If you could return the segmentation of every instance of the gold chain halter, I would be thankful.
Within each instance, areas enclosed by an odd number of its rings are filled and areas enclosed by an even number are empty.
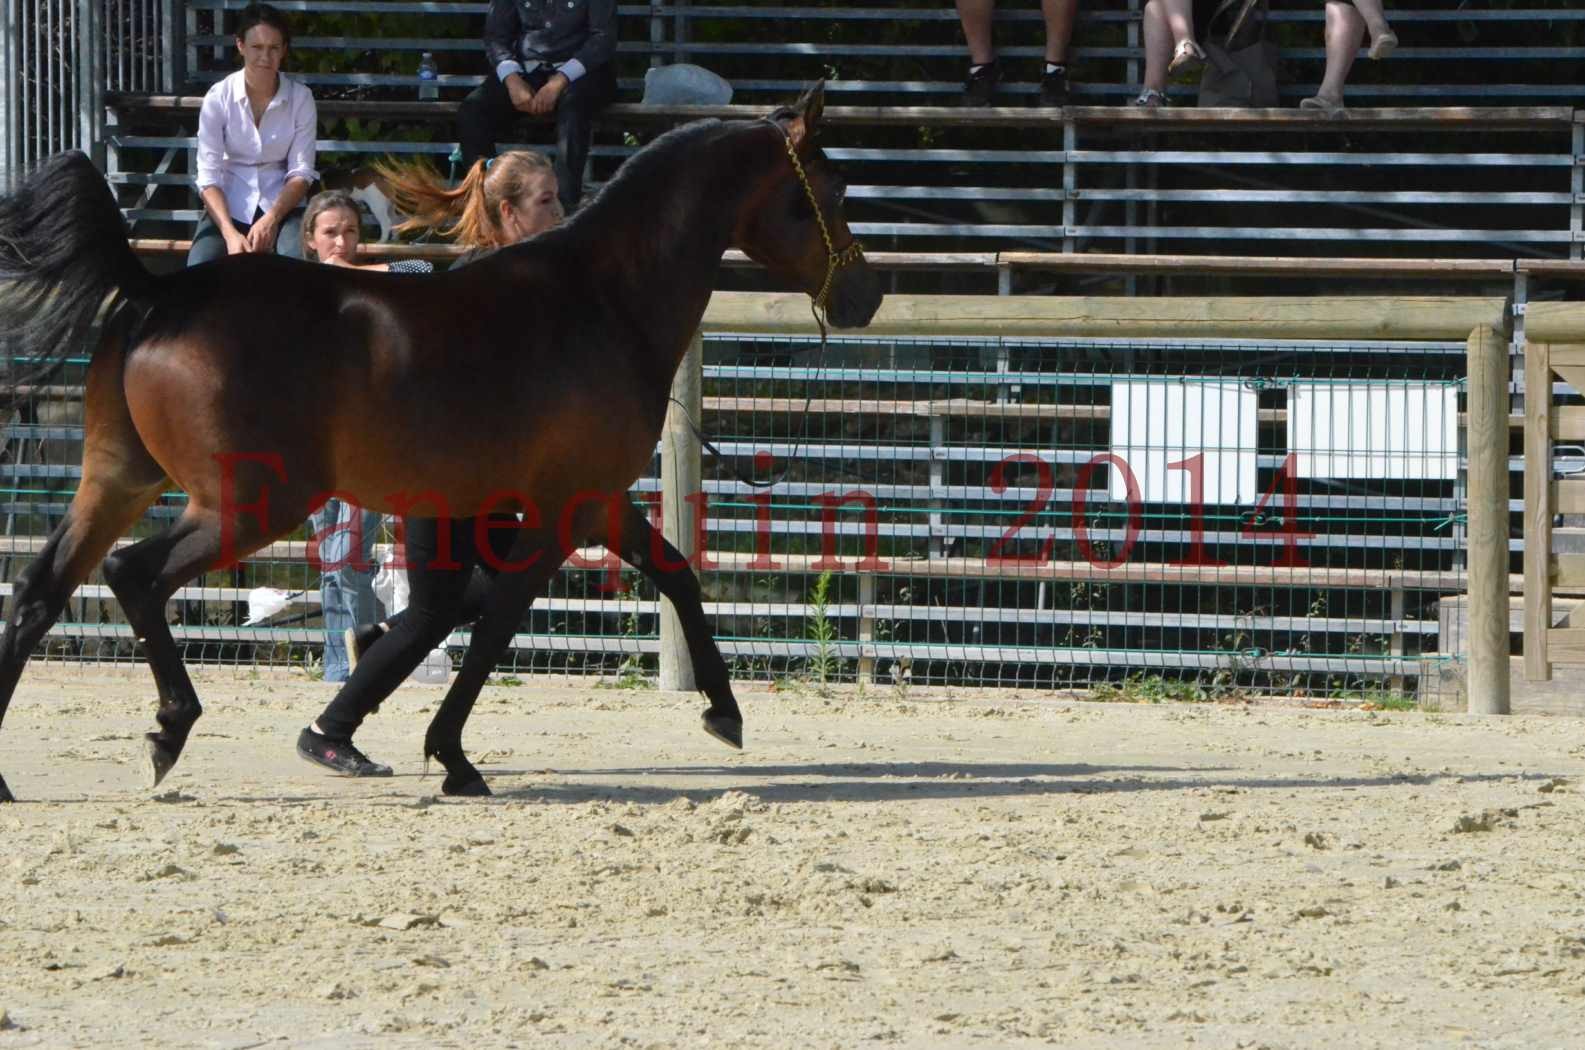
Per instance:
[[[827,255],[827,270],[819,292],[812,297],[812,307],[818,311],[825,311],[832,282],[838,270],[863,259],[863,247],[855,237],[847,246],[838,252],[835,248],[821,208],[799,157],[792,137],[782,125],[774,121],[769,121],[783,134],[786,151],[796,175],[813,210]]]

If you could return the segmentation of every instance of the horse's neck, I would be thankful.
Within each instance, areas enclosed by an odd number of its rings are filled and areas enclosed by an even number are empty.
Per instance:
[[[722,254],[730,245],[740,210],[753,192],[758,159],[769,154],[741,126],[702,144],[698,150],[678,156],[655,180],[631,194],[603,195],[596,213],[586,216],[591,250],[612,286],[606,289],[615,301],[641,317],[647,329],[646,339],[657,358],[643,363],[670,379],[700,323],[710,298]]]

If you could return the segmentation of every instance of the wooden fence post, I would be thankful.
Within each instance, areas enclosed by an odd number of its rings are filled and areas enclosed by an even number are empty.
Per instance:
[[[1470,333],[1467,344],[1469,481],[1468,494],[1468,545],[1469,641],[1468,712],[1484,714],[1508,714],[1510,706],[1508,570],[1510,529],[1509,514],[1508,343],[1489,325],[1480,325]]]
[[[676,403],[669,404],[663,436],[662,459],[662,534],[692,564],[698,555],[697,532],[698,502],[688,498],[702,489],[701,446],[689,420],[700,421],[702,413],[702,336],[696,333],[673,380],[672,395]],[[675,691],[693,691],[697,688],[693,667],[680,621],[670,602],[662,598],[660,617],[660,689]]]

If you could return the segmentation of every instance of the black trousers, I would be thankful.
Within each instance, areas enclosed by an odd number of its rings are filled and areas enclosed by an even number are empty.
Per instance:
[[[410,587],[410,604],[388,622],[388,632],[359,660],[356,669],[316,721],[325,736],[349,740],[364,720],[401,684],[420,658],[438,645],[456,626],[478,619],[494,578],[509,557],[518,522],[514,514],[493,512],[486,522],[499,527],[484,529],[492,559],[478,545],[480,519],[404,519],[405,556]]]
[[[570,216],[581,198],[583,175],[591,142],[595,115],[614,100],[618,89],[614,69],[609,64],[587,73],[569,85],[558,100],[554,116],[557,128],[557,148],[555,167],[563,210]],[[476,159],[495,156],[497,141],[524,115],[513,107],[505,85],[493,73],[463,101],[458,118],[464,171],[469,170]],[[536,92],[550,77],[543,67],[525,77]]]

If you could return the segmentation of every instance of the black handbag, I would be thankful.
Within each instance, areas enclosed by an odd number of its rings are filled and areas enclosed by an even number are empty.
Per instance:
[[[1206,58],[1199,91],[1198,106],[1205,107],[1271,108],[1279,105],[1276,74],[1279,53],[1275,44],[1266,38],[1266,0],[1222,0],[1208,22],[1207,41],[1203,46]],[[1227,30],[1220,43],[1212,39],[1219,18],[1230,16]]]

